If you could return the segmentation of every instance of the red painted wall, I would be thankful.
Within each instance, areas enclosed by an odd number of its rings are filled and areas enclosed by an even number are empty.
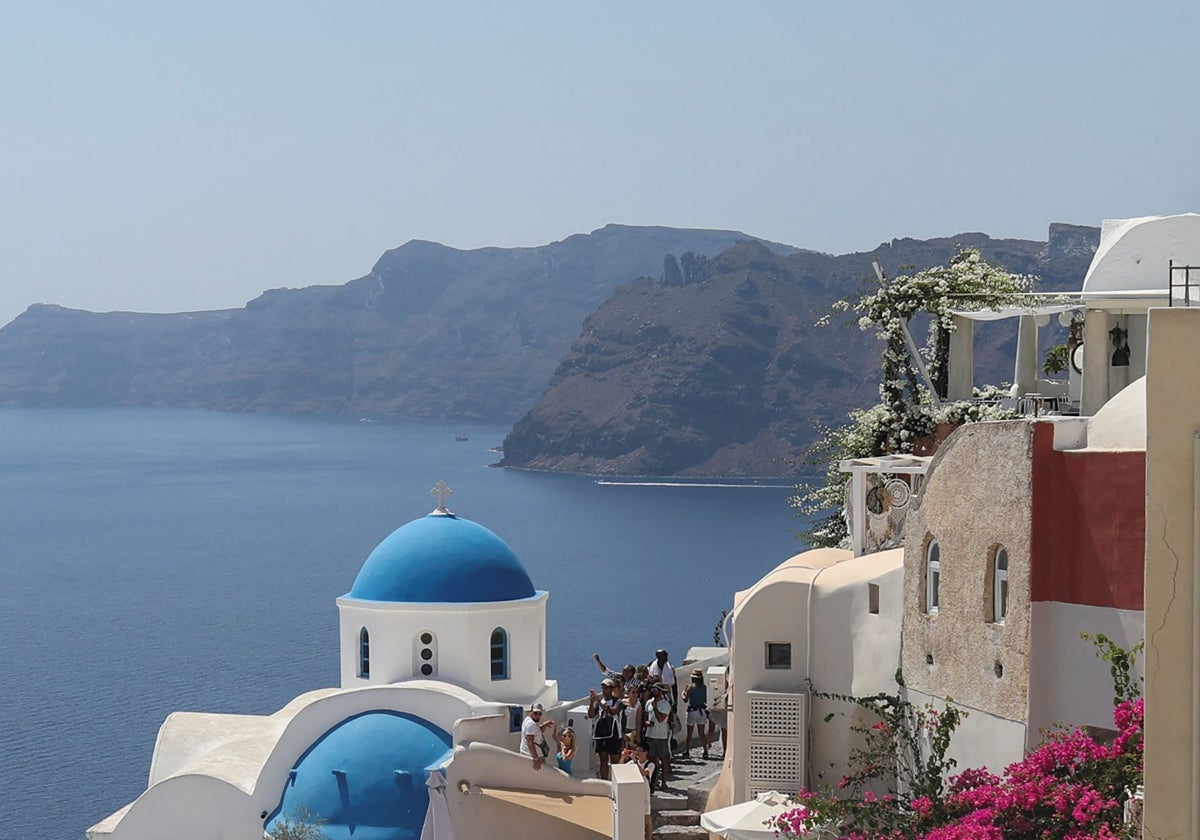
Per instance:
[[[1134,610],[1144,609],[1145,515],[1145,452],[1054,451],[1052,423],[1034,423],[1032,478],[1031,599]]]

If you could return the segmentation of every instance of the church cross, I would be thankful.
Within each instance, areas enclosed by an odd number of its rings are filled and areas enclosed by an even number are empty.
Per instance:
[[[454,492],[445,482],[440,480],[431,490],[431,495],[438,499],[438,505],[434,512],[448,514],[450,512],[446,505],[446,501]]]

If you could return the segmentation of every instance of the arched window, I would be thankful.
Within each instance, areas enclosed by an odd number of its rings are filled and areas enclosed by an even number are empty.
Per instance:
[[[490,639],[491,680],[508,680],[508,634],[503,628],[497,627],[492,632]]]
[[[370,677],[370,656],[369,631],[364,627],[360,630],[359,639],[359,663],[358,676],[365,679]]]
[[[992,613],[994,622],[1004,624],[1007,613],[1008,579],[1008,557],[1007,550],[1002,546],[997,548],[994,554],[992,567],[993,595]]]
[[[936,539],[931,539],[926,547],[925,560],[925,613],[930,614],[937,614],[939,610],[940,560],[940,548]]]

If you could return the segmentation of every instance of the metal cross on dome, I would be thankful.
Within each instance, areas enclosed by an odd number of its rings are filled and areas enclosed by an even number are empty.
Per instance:
[[[446,505],[446,501],[454,492],[444,481],[440,480],[430,491],[431,495],[438,499],[438,504],[435,513],[449,514],[451,512]]]

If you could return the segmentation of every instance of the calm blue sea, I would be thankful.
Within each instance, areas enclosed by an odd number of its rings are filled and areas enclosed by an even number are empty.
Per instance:
[[[582,696],[597,677],[589,655],[599,650],[610,665],[646,661],[663,645],[677,662],[690,645],[711,643],[714,625],[734,594],[798,549],[784,488],[603,485],[588,477],[527,473],[489,468],[506,427],[279,417],[161,410],[26,410],[0,409],[0,839],[79,840],[87,827],[142,792],[158,726],[173,709],[269,714],[303,691],[338,682],[336,597],[347,592],[366,555],[392,530],[435,507],[429,489],[443,479],[455,490],[450,508],[495,530],[521,557],[538,588],[550,590],[548,667],[565,697]],[[453,441],[461,429],[470,441]]]

